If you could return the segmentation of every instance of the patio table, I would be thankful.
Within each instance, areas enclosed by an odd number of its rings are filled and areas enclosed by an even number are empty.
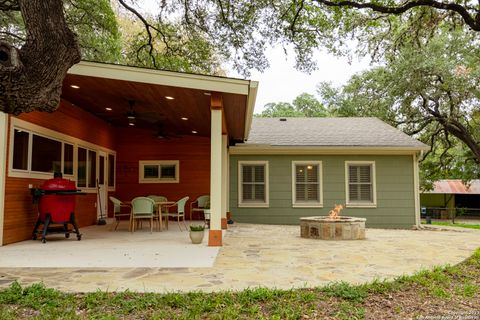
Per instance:
[[[163,231],[162,212],[162,207],[169,205],[172,205],[176,203],[175,201],[155,201],[155,205],[157,208],[158,218],[159,216],[160,231]],[[133,214],[131,214],[130,219],[129,231],[131,231],[133,226]],[[124,201],[123,203],[130,205],[131,205],[131,200],[129,201]]]

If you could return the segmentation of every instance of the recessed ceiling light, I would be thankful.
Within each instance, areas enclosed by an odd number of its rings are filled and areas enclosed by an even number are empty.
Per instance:
[[[197,134],[198,132],[194,130],[192,130],[193,135],[194,134]]]
[[[71,88],[77,89],[81,88],[77,85],[70,85]]]
[[[204,95],[209,96],[212,94],[209,92],[204,92]]]
[[[113,109],[109,107],[106,107],[105,110],[108,111],[112,111]]]
[[[129,124],[130,126],[134,126],[135,124],[131,122]]]
[[[165,98],[169,100],[173,100],[175,98],[171,96],[165,96]]]
[[[181,119],[185,121],[189,120],[188,119],[187,117],[182,117]]]

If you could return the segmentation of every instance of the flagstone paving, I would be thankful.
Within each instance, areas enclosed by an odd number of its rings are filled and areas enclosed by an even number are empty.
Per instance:
[[[300,226],[284,226],[236,224],[229,228],[224,237],[224,245],[219,251],[213,267],[179,268],[94,268],[0,268],[0,288],[8,286],[12,281],[16,280],[25,285],[41,281],[47,286],[70,292],[86,292],[98,290],[117,291],[129,290],[142,292],[203,291],[234,290],[262,286],[287,289],[294,287],[310,287],[323,285],[331,281],[346,281],[352,283],[362,283],[378,279],[389,279],[438,265],[459,263],[472,254],[474,250],[480,246],[480,231],[471,229],[443,230],[433,228],[429,230],[400,230],[366,229],[366,240],[346,241],[328,241],[300,238]]]

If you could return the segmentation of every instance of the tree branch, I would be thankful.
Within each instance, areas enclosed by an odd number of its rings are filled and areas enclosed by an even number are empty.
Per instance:
[[[333,7],[348,7],[360,9],[370,9],[376,12],[399,15],[415,7],[432,7],[441,10],[453,12],[459,14],[467,25],[474,31],[480,31],[480,13],[477,12],[475,16],[470,13],[466,7],[455,3],[445,3],[433,0],[418,0],[408,1],[399,6],[387,6],[371,2],[363,3],[347,0],[338,1],[322,0],[314,0],[317,2],[326,6]]]
[[[21,41],[25,41],[26,39],[21,37],[21,36],[18,35],[7,31],[0,31],[0,34],[2,34],[9,37],[17,39]]]

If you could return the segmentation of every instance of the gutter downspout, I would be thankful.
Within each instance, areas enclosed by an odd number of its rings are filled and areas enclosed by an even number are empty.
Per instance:
[[[417,153],[413,153],[413,163],[414,185],[414,196],[415,218],[415,226],[417,229],[421,227],[420,206],[420,197],[419,176],[419,161]],[[420,152],[420,158],[423,154],[423,151]]]

